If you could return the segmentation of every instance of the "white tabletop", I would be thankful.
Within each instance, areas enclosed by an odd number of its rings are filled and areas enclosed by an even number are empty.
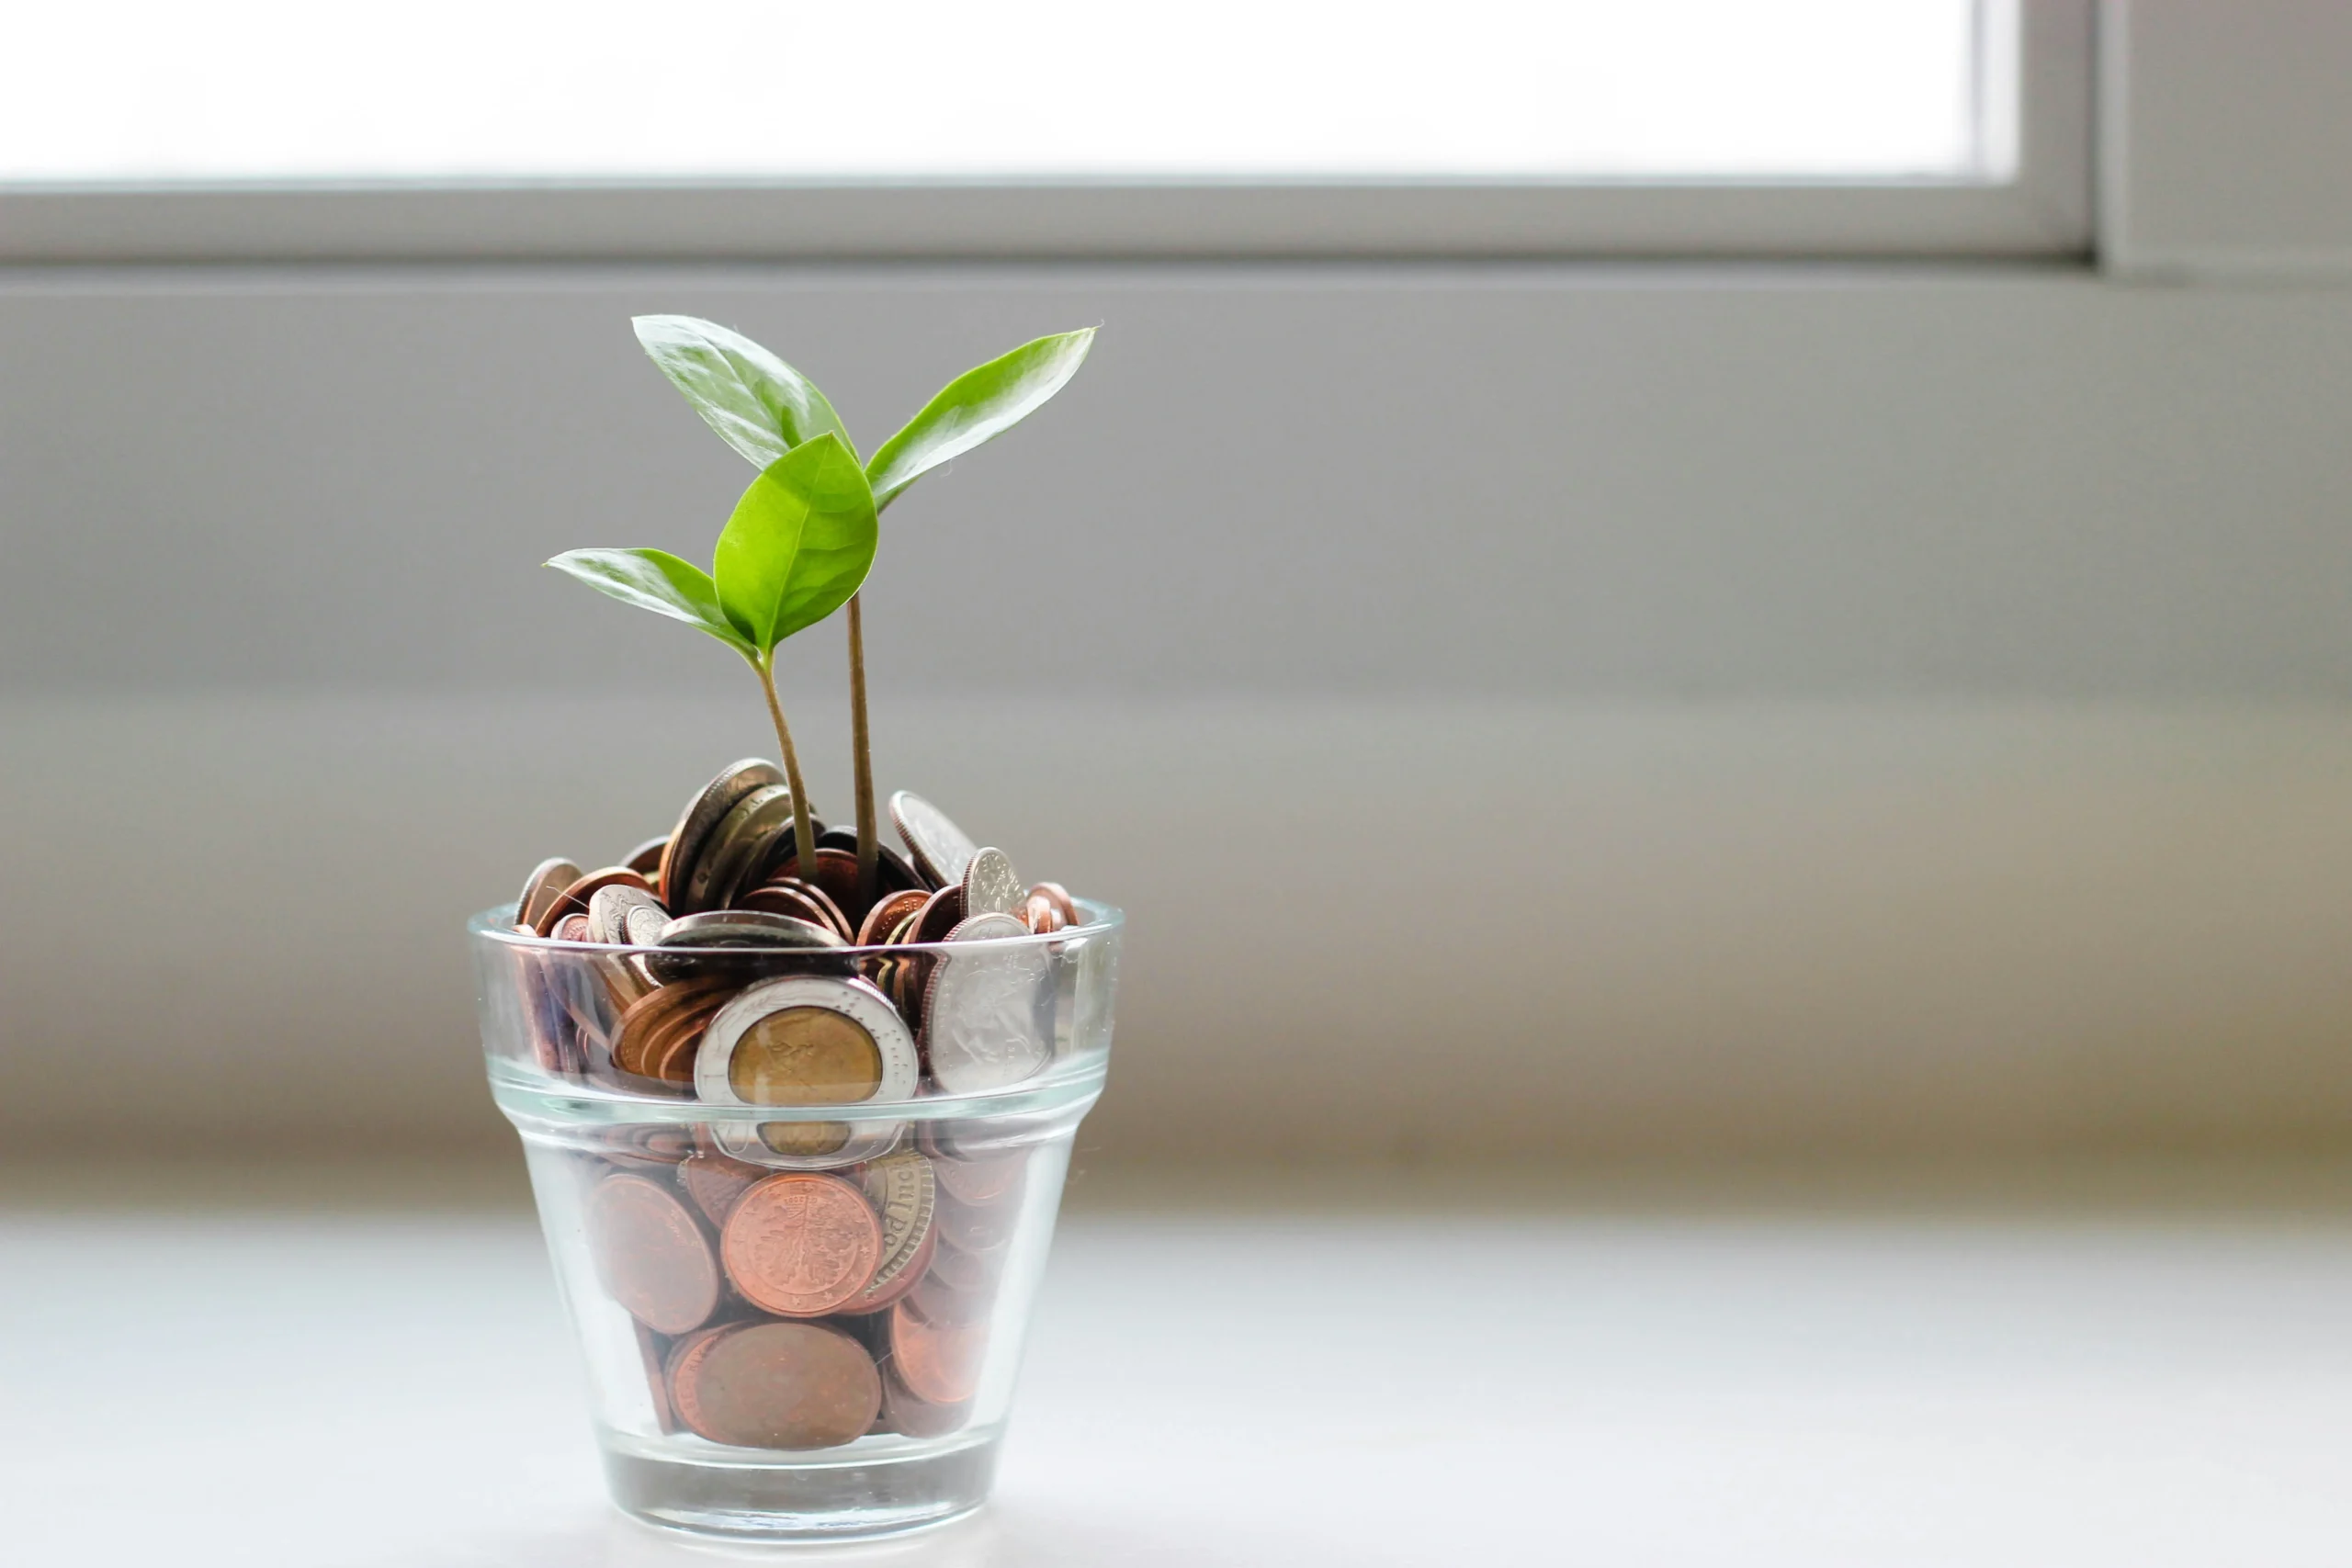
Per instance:
[[[815,1553],[813,1560],[922,1564],[1382,1564],[1475,1562],[2340,1564],[2352,1519],[2352,1224],[2337,1210],[1833,1209],[1616,1204],[1193,1211],[1087,1208],[1065,1223],[1031,1348],[997,1503],[976,1521],[894,1545]],[[532,1220],[494,1205],[413,1212],[331,1201],[310,1213],[18,1204],[0,1226],[0,1562],[48,1565],[646,1565],[713,1560],[613,1516],[604,1505],[574,1368]]]

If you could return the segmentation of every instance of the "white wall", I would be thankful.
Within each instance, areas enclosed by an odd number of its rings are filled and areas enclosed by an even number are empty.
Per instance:
[[[1093,1134],[1113,1150],[1644,1153],[2335,1140],[2352,1129],[2352,993],[2339,960],[2352,919],[2352,556],[2341,516],[2352,470],[2352,296],[2122,288],[2074,272],[1357,268],[15,273],[0,288],[0,802],[13,843],[0,914],[0,1126],[16,1141],[496,1137],[470,1054],[459,923],[546,852],[606,855],[662,826],[701,775],[761,743],[748,679],[685,630],[606,604],[535,564],[567,545],[645,542],[702,551],[744,475],[635,353],[628,313],[684,309],[735,321],[817,375],[869,444],[949,372],[1026,334],[1100,320],[1104,347],[1063,402],[893,508],[871,601],[884,773],[1136,916],[1113,1089]],[[826,795],[840,795],[838,656],[827,633],[797,678]]]

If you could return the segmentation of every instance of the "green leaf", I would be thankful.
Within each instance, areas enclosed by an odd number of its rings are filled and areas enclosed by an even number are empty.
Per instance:
[[[956,378],[876,453],[866,470],[878,507],[884,507],[922,474],[995,437],[1050,399],[1073,377],[1088,354],[1095,332],[1091,328],[1038,339]]]
[[[662,550],[647,548],[594,548],[569,551],[545,563],[618,600],[692,625],[747,654],[754,652],[749,641],[725,615],[711,577],[691,563]]]
[[[730,622],[763,656],[791,635],[829,616],[857,591],[872,564],[878,537],[876,510],[869,486],[853,453],[828,432],[795,447],[764,469],[741,496],[718,543],[714,562],[718,598]]]
[[[752,464],[764,469],[787,451],[821,434],[831,433],[855,451],[835,411],[815,385],[759,344],[707,321],[673,314],[634,317],[633,325],[644,350],[719,436]]]

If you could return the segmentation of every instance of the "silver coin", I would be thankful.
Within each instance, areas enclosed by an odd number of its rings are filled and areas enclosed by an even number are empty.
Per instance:
[[[536,927],[540,918],[566,888],[578,881],[584,874],[577,864],[563,857],[555,857],[542,863],[531,872],[517,900],[516,920],[523,925]]]
[[[934,888],[960,884],[978,846],[936,807],[910,792],[899,791],[892,795],[889,804],[891,817],[920,869]]]
[[[718,910],[683,916],[668,920],[655,939],[655,944],[664,948],[825,948],[844,946],[842,937],[829,929],[808,921],[761,911]]]
[[[1019,918],[1005,912],[969,916],[947,934],[947,942],[998,943],[940,958],[928,987],[923,1031],[933,1075],[940,1088],[951,1093],[984,1092],[1021,1081],[1037,1072],[1051,1056],[1051,962],[1046,943],[1007,941],[1030,935]]]
[[[761,786],[744,796],[719,823],[702,850],[688,878],[684,907],[699,910],[723,908],[738,890],[738,884],[780,832],[792,825],[793,803],[788,785]]]
[[[964,908],[967,918],[983,914],[1017,914],[1025,898],[1025,887],[1017,876],[1008,856],[1000,849],[982,847],[972,855],[963,883],[965,893]]]
[[[681,902],[694,863],[713,829],[744,795],[762,786],[784,784],[785,777],[775,765],[755,758],[739,761],[721,772],[690,801],[671,835],[662,864],[659,895],[679,913],[690,912]]]
[[[588,908],[590,941],[607,945],[648,945],[655,941],[671,918],[656,898],[638,888],[621,884],[600,888],[591,897]]]

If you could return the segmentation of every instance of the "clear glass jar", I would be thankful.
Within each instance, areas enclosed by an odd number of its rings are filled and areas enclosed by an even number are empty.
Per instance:
[[[514,930],[511,906],[469,923],[492,1095],[521,1134],[558,1281],[582,1349],[610,1491],[620,1507],[655,1524],[745,1538],[834,1540],[915,1528],[967,1514],[987,1498],[1077,1124],[1099,1094],[1107,1067],[1121,914],[1081,899],[1081,922],[1047,935],[875,948],[628,948],[548,940]]]

